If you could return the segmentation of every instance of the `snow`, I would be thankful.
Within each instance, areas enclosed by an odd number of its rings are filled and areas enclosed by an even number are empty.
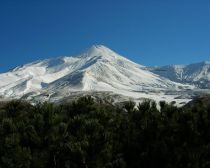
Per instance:
[[[106,47],[102,45],[94,45],[83,53],[77,56],[67,56],[49,59],[38,61],[18,67],[11,71],[6,73],[0,74],[0,95],[9,98],[19,98],[26,95],[30,97],[36,96],[43,97],[42,95],[49,95],[46,97],[50,97],[54,96],[53,100],[58,100],[69,95],[73,92],[84,92],[93,91],[110,92],[134,98],[136,101],[141,98],[149,98],[157,101],[164,100],[170,102],[175,100],[178,104],[180,103],[189,101],[190,99],[174,99],[180,95],[180,91],[195,89],[194,85],[179,83],[179,80],[186,79],[185,71],[189,71],[187,66],[172,66],[153,68],[148,68],[142,65],[137,64],[120,55]],[[197,74],[195,79],[198,80],[203,77],[204,74],[207,75],[206,79],[209,79],[209,69],[206,67],[204,71]],[[172,90],[178,94],[166,95],[165,93]],[[158,69],[164,69],[166,73],[161,72],[160,74],[155,71]]]
[[[203,62],[186,65],[174,65],[159,67],[151,67],[147,69],[154,73],[155,73],[172,81],[173,81],[186,84],[195,85],[200,88],[202,89],[206,88],[210,89],[210,77],[209,79],[210,73],[210,62],[206,61],[203,61]]]

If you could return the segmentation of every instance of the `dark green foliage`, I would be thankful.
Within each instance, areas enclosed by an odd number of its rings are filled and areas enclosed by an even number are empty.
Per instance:
[[[95,168],[152,168],[156,167],[167,168],[206,168],[210,167],[210,105],[207,103],[209,99],[198,99],[189,105],[179,109],[171,104],[160,102],[158,111],[155,101],[146,100],[137,106],[132,102],[126,102],[122,108],[116,107],[109,104],[97,103],[90,97],[83,97],[71,103],[60,105],[45,103],[33,106],[24,101],[14,101],[0,104],[0,167],[7,168]]]

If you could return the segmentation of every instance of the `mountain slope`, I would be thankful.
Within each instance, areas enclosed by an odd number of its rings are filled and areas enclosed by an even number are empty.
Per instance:
[[[164,95],[168,91],[178,92],[187,89],[192,89],[194,86],[180,84],[180,83],[170,81],[170,80],[155,74],[149,71],[143,66],[135,63],[121,56],[104,46],[100,45],[93,46],[83,53],[77,56],[71,57],[61,57],[39,61],[38,61],[18,67],[11,71],[6,73],[0,74],[0,96],[11,98],[32,97],[47,98],[48,100],[53,97],[53,100],[58,100],[68,96],[76,92],[94,92],[98,91],[107,92],[111,92],[131,97],[138,98],[144,97],[147,98],[157,99],[158,94]],[[165,95],[162,99],[174,100]]]
[[[173,65],[158,67],[154,67],[148,68],[150,71],[161,76],[169,79],[176,82],[194,85],[198,86],[199,88],[206,89],[210,89],[210,62],[205,61],[203,62],[187,65]]]

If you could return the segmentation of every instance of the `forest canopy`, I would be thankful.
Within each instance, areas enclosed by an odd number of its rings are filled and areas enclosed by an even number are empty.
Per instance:
[[[72,102],[58,105],[49,103],[45,103],[34,105],[18,100],[0,104],[0,167],[7,168],[112,168],[152,168],[156,167],[167,168],[210,168],[210,106],[209,99],[197,99],[187,106],[179,108],[161,101],[159,110],[155,102],[147,100],[136,106],[134,102],[125,102],[122,107],[100,102],[96,102],[89,95]]]

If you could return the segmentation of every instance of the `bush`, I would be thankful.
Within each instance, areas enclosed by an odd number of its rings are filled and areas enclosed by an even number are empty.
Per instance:
[[[33,106],[26,102],[18,101],[14,101],[0,104],[0,167],[40,168],[42,167],[63,168],[67,168],[71,167],[76,168],[140,168],[151,168],[156,167],[169,168],[186,167],[203,168],[210,167],[210,106],[205,101],[209,99],[196,100],[195,102],[182,108],[178,108],[170,104],[164,102],[160,102],[160,111],[156,107],[156,103],[148,99],[137,106],[132,102],[126,102],[121,108],[113,106],[109,104],[95,102],[91,97],[83,97],[72,103],[57,105],[47,103],[39,104]]]

